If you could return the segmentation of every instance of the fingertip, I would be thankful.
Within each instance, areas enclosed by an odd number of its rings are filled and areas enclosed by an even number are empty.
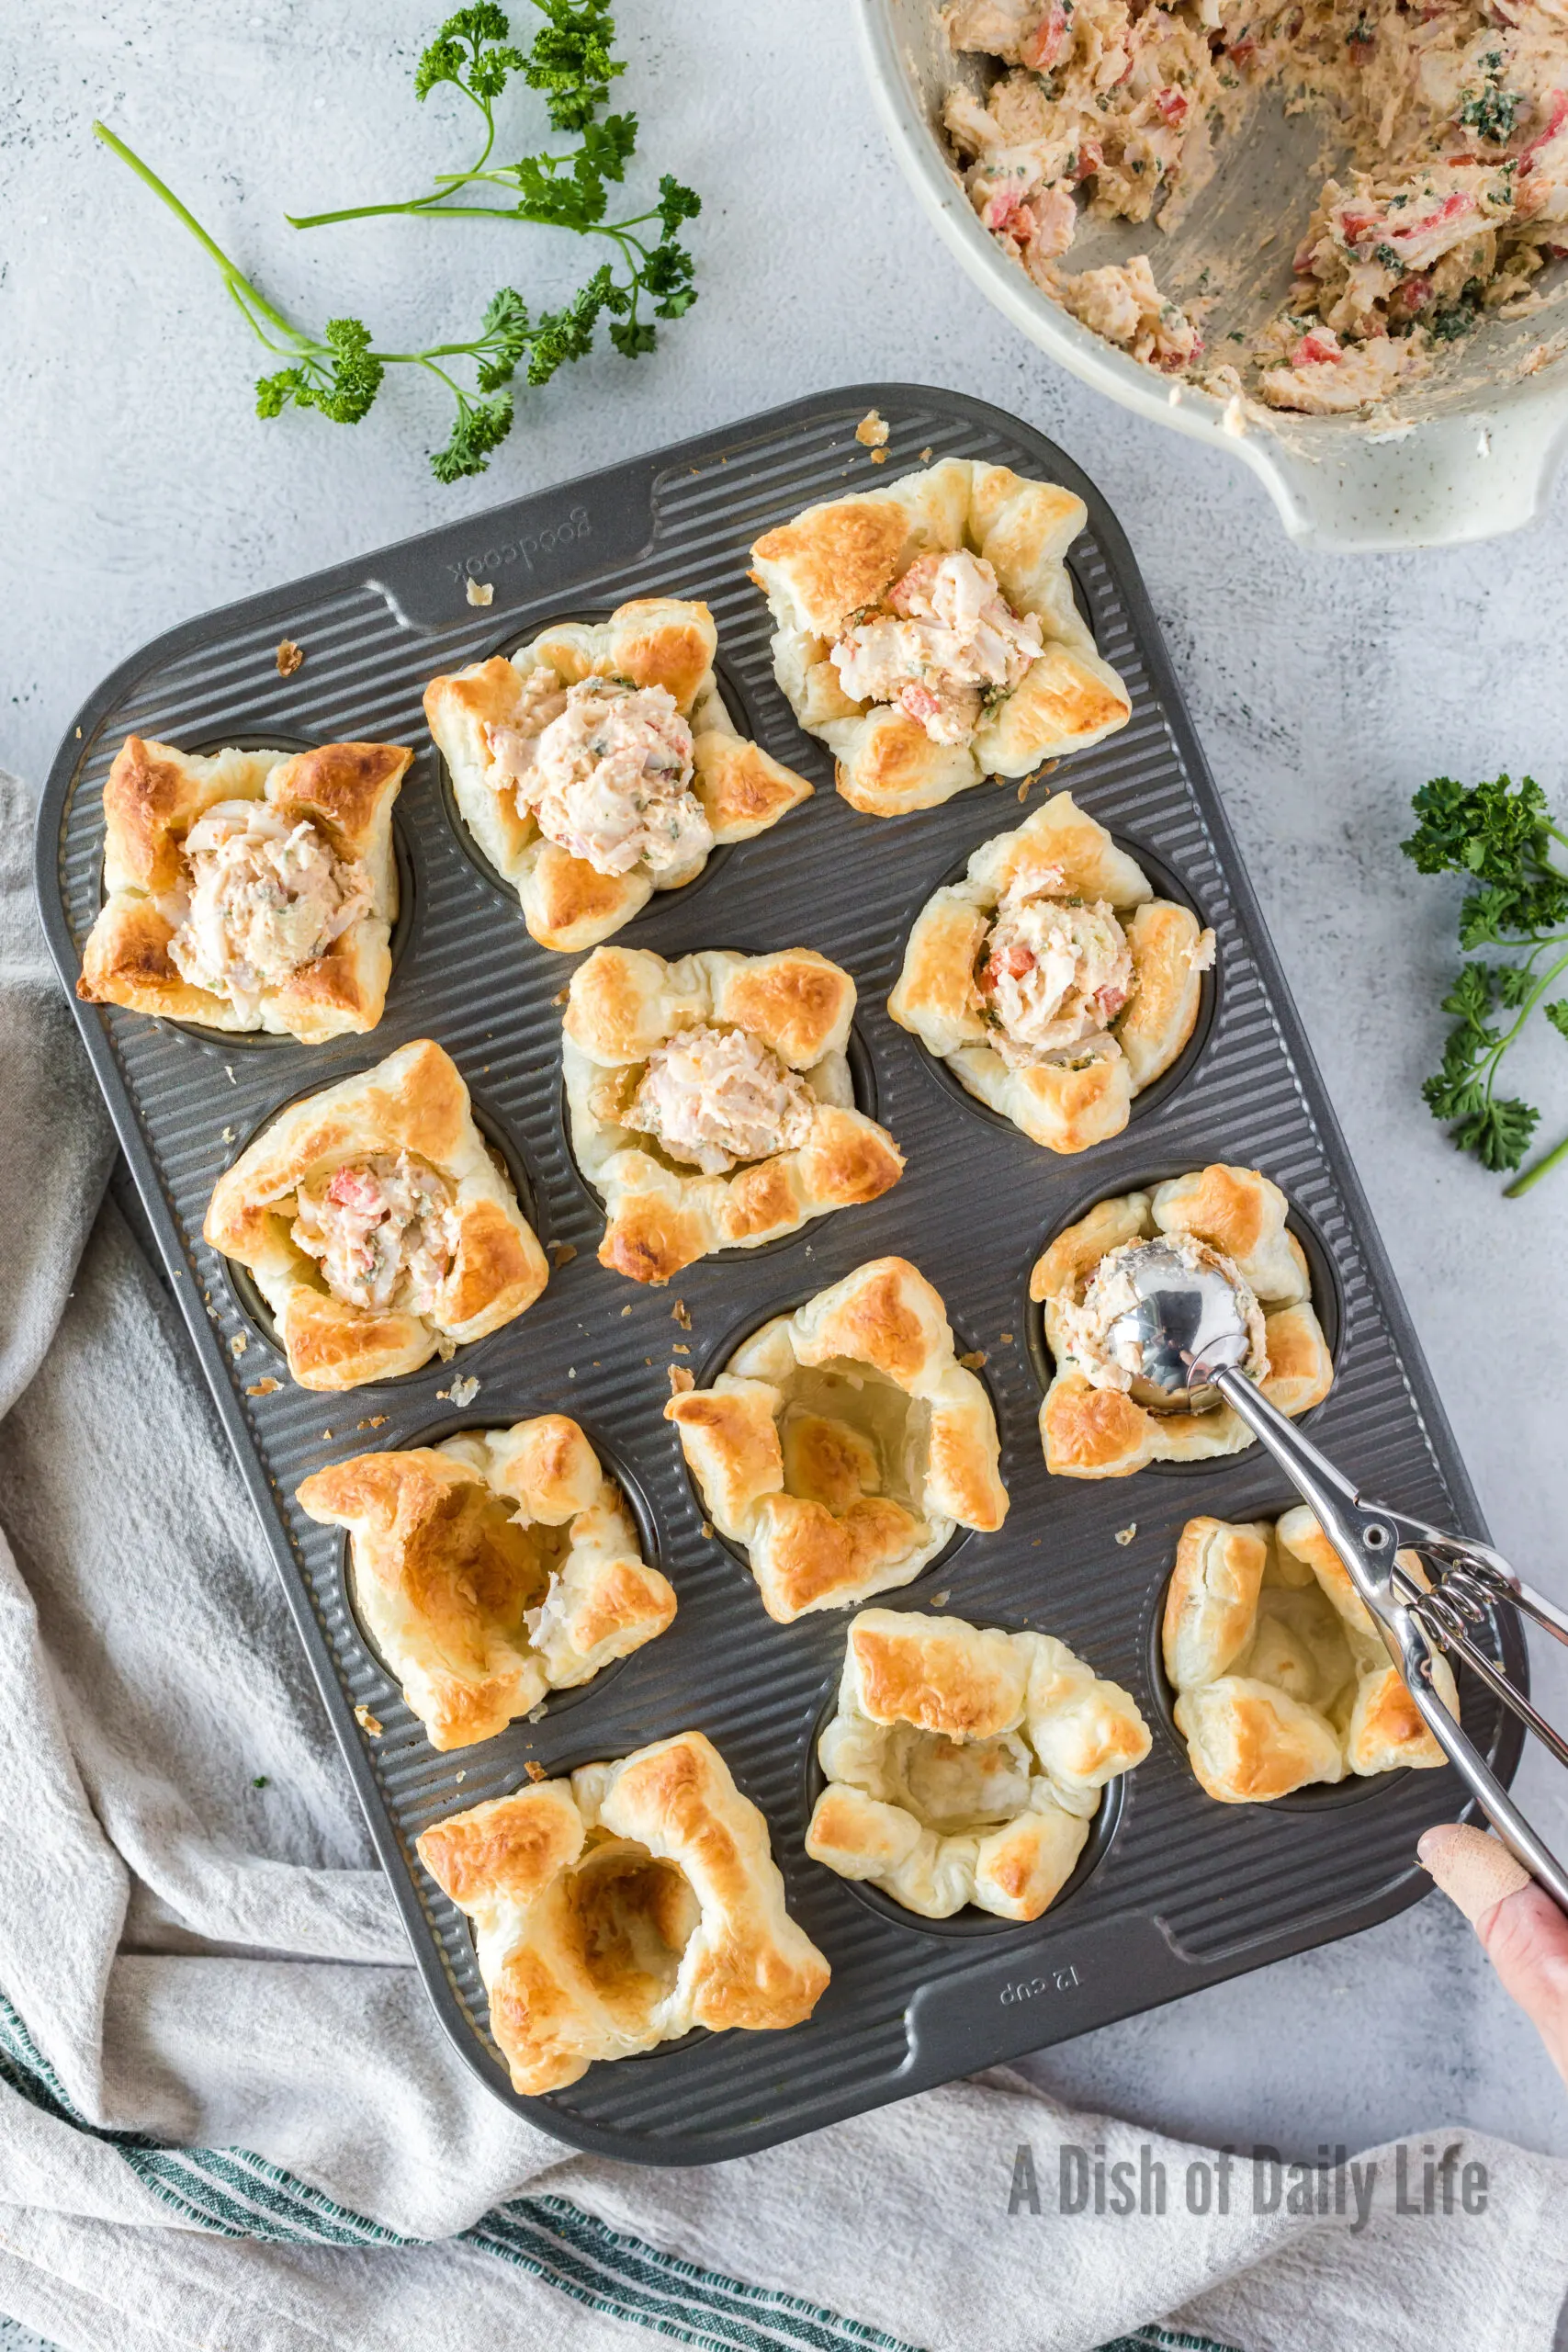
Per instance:
[[[1424,1832],[1417,1844],[1417,1857],[1441,1891],[1459,1907],[1472,1925],[1477,1925],[1501,1902],[1532,1883],[1529,1875],[1498,1840],[1468,1824],[1439,1824]]]

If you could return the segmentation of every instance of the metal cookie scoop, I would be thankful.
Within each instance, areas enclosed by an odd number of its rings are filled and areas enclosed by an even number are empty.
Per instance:
[[[1568,1746],[1472,1637],[1495,1605],[1506,1602],[1568,1645],[1568,1614],[1523,1582],[1496,1551],[1363,1498],[1335,1465],[1293,1426],[1239,1369],[1250,1344],[1237,1294],[1218,1267],[1190,1268],[1168,1244],[1154,1240],[1129,1253],[1125,1265],[1138,1301],[1117,1318],[1107,1338],[1117,1361],[1130,1363],[1129,1345],[1136,1342],[1143,1366],[1133,1385],[1168,1407],[1222,1398],[1247,1424],[1309,1505],[1378,1627],[1420,1713],[1510,1852],[1568,1910],[1568,1873],[1538,1838],[1431,1685],[1431,1655],[1434,1643],[1465,1663],[1565,1766]]]

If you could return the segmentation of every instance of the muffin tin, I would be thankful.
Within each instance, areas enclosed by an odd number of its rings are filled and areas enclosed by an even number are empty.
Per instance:
[[[819,396],[472,518],[185,625],[116,670],[68,729],[40,808],[38,880],[48,938],[68,990],[100,898],[103,779],[129,731],[184,744],[374,739],[417,748],[398,807],[412,907],[380,1027],[369,1036],[259,1050],[120,1011],[72,1003],[439,2016],[485,2086],[566,2143],[621,2158],[672,2165],[728,2158],[1129,2014],[1384,1918],[1425,1891],[1415,1839],[1463,1805],[1451,1772],[1405,1773],[1273,1807],[1224,1808],[1202,1795],[1172,1729],[1157,1662],[1157,1623],[1180,1525],[1190,1513],[1272,1517],[1292,1499],[1261,1452],[1092,1484],[1048,1477],[1035,1428],[1043,1364],[1028,1274],[1043,1243],[1092,1201],[1217,1159],[1258,1166],[1288,1193],[1338,1368],[1314,1433],[1366,1487],[1438,1522],[1482,1532],[1477,1508],[1264,930],[1122,532],[1093,488],[1060,449],[999,411],[950,391],[872,384]],[[1130,725],[1032,790],[1066,788],[1216,930],[1219,956],[1194,1046],[1112,1141],[1059,1159],[967,1100],[885,1009],[915,911],[980,842],[1021,820],[1017,787],[985,784],[931,811],[885,821],[857,816],[833,792],[830,761],[797,729],[770,671],[768,612],[747,575],[751,539],[808,503],[952,455],[1004,464],[1077,491],[1090,518],[1069,560],[1084,611],[1134,698]],[[761,1250],[710,1257],[660,1291],[642,1290],[596,1264],[602,1216],[570,1153],[559,1067],[559,995],[575,963],[530,941],[518,907],[460,837],[420,704],[430,677],[516,645],[548,621],[659,593],[705,597],[716,613],[727,690],[748,733],[817,784],[817,796],[771,831],[715,858],[697,885],[656,898],[619,937],[672,956],[702,946],[817,947],[855,976],[863,1087],[908,1159],[895,1190]],[[966,1534],[886,1604],[1051,1632],[1134,1694],[1156,1738],[1147,1762],[1110,1792],[1076,1879],[1040,1922],[923,1922],[808,1861],[801,1843],[816,1779],[810,1749],[840,1670],[844,1613],[773,1625],[741,1562],[709,1534],[663,1408],[671,1364],[707,1375],[749,1329],[876,1254],[908,1255],[941,1291],[964,1347],[983,1351],[1012,1508],[998,1534]],[[553,1775],[693,1726],[707,1731],[768,1821],[792,1911],[830,1961],[833,1979],[810,2021],[784,2033],[698,2034],[536,2100],[513,2095],[493,2042],[467,1923],[419,1868],[412,1840],[431,1820],[523,1785],[530,1759]],[[298,1511],[294,1487],[328,1461],[554,1409],[573,1413],[622,1471],[681,1605],[672,1628],[620,1667],[476,1748],[436,1755],[359,1632],[345,1585],[343,1538]],[[299,1391],[199,1230],[213,1183],[246,1137],[284,1104],[428,1034],[455,1056],[491,1138],[521,1170],[556,1272],[534,1308],[446,1364],[333,1398]],[[1506,1780],[1517,1763],[1517,1729],[1468,1686],[1464,1724]],[[892,427],[882,468],[853,437],[872,406]],[[286,680],[273,656],[287,635],[307,658]],[[1499,1650],[1517,1681],[1525,1663],[1511,1630]],[[469,579],[493,584],[488,608],[468,603]]]

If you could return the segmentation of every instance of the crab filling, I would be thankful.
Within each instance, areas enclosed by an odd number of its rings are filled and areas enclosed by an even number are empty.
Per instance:
[[[804,1144],[811,1132],[818,1102],[810,1089],[771,1048],[748,1032],[701,1025],[691,1027],[652,1051],[624,1118],[627,1125],[652,1136],[673,1159],[694,1165],[706,1176],[725,1173],[740,1162],[758,1160]]]
[[[344,1304],[367,1312],[400,1311],[433,1316],[457,1254],[460,1227],[451,1188],[437,1171],[404,1150],[396,1156],[376,1155],[341,1166],[328,1177],[310,1180],[299,1187],[293,1237],[298,1247],[318,1262],[329,1292]]]
[[[1003,596],[991,563],[964,549],[922,555],[888,590],[883,607],[863,618],[830,650],[844,693],[853,700],[897,704],[921,725],[931,741],[961,745],[974,732],[983,708],[1015,689],[1043,649],[1041,621],[1034,614],[1017,615]]]
[[[1071,1055],[1091,1043],[1101,1049],[1115,1043],[1105,1035],[1132,996],[1134,979],[1131,953],[1123,928],[1108,902],[1087,903],[1039,896],[1009,898],[1003,899],[987,938],[977,975],[983,1003],[996,1028],[995,1047],[1012,1066]]]
[[[1006,1733],[988,1738],[957,1739],[921,1728],[900,1725],[894,1734],[886,1770],[901,1785],[902,1800],[922,1824],[943,1836],[1007,1822],[1030,1808],[1032,1757],[1018,1733]]]
[[[292,821],[263,801],[220,801],[203,813],[186,836],[181,887],[160,904],[175,927],[167,947],[171,960],[187,983],[228,999],[242,1012],[254,1013],[264,991],[287,984],[299,969],[320,958],[338,937],[372,908],[371,878],[360,861],[340,857],[309,820]]]
[[[1077,1368],[1094,1387],[1127,1393],[1143,1374],[1143,1351],[1138,1340],[1125,1334],[1113,1340],[1114,1328],[1138,1307],[1140,1296],[1133,1280],[1129,1262],[1147,1246],[1134,1241],[1110,1250],[1094,1268],[1079,1300],[1062,1299],[1055,1307],[1061,1335]],[[1256,1381],[1265,1380],[1269,1370],[1264,1317],[1258,1300],[1232,1259],[1189,1236],[1166,1236],[1166,1244],[1190,1272],[1219,1272],[1230,1285],[1247,1332],[1248,1351],[1243,1368]]]
[[[525,706],[512,725],[486,727],[486,741],[495,766],[514,785],[520,812],[534,815],[544,837],[606,876],[620,876],[641,863],[654,875],[694,872],[713,845],[714,835],[701,803],[692,790],[694,737],[670,693],[661,686],[637,687],[623,679],[592,676],[563,688],[554,671],[535,671],[525,685]]]

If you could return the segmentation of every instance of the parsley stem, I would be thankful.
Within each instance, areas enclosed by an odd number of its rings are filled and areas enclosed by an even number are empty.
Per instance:
[[[188,230],[216,263],[243,311],[252,304],[272,326],[289,339],[290,349],[306,350],[313,347],[310,338],[304,336],[261,295],[175,194],[131,149],[102,122],[96,119],[92,127],[95,136],[118,156]],[[259,334],[253,317],[252,326]]]
[[[1541,1179],[1568,1158],[1568,1136],[1548,1153],[1505,1188],[1504,1198],[1514,1199],[1523,1196]]]

